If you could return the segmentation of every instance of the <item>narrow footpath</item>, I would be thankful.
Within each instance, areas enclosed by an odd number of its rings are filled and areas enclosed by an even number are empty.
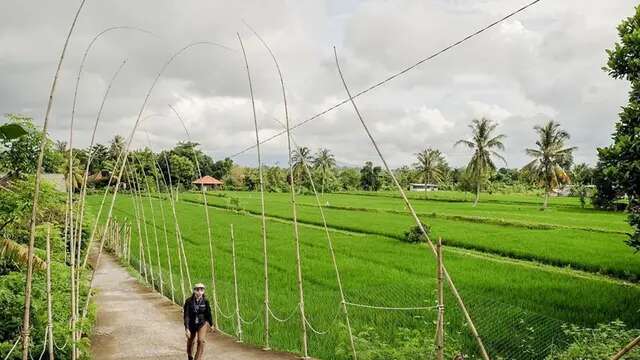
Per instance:
[[[103,254],[100,265],[95,276],[94,285],[97,292],[95,299],[97,307],[97,323],[91,338],[93,358],[97,360],[134,359],[187,359],[181,307],[141,284],[109,254]],[[246,345],[238,343],[230,337],[217,333],[210,332],[207,340],[204,358],[212,360],[288,360],[297,359],[293,355],[274,352],[268,352]]]

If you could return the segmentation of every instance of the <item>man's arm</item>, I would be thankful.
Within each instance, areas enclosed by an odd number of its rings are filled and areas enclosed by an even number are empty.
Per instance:
[[[211,309],[210,304],[208,300],[206,300],[206,315],[205,313],[206,319],[213,328],[213,326],[212,312]]]
[[[189,309],[188,300],[186,300],[184,305],[183,308],[183,315],[184,325],[185,329],[188,329],[190,317],[189,316]]]

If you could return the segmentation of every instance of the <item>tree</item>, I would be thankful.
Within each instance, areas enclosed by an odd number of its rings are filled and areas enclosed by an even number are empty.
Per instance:
[[[315,169],[318,173],[321,179],[321,194],[324,195],[325,184],[332,174],[336,164],[335,157],[327,148],[323,148],[318,150],[313,160],[313,165]]]
[[[598,193],[603,192],[612,196],[626,195],[629,200],[629,222],[634,228],[634,233],[630,235],[626,243],[640,251],[640,61],[640,35],[640,6],[635,9],[635,15],[622,21],[617,29],[620,41],[615,44],[613,49],[607,50],[608,58],[607,66],[603,68],[613,79],[623,79],[630,82],[631,88],[627,105],[622,108],[613,137],[613,144],[608,147],[598,149],[599,160],[596,172],[601,172],[593,177],[606,180],[602,182],[597,181]],[[602,202],[613,202],[613,199],[602,199]]]
[[[66,155],[66,159],[61,167],[61,170],[64,175],[67,184],[71,183],[72,190],[75,191],[79,189],[82,183],[83,177],[83,171],[80,166],[80,162],[75,156],[72,162],[72,166],[70,169],[68,160],[69,154],[67,151]],[[71,182],[69,182],[69,177],[71,174]]]
[[[16,133],[18,127],[27,132],[18,137],[3,137],[0,139],[3,149],[0,153],[0,169],[7,171],[11,177],[22,177],[27,174],[31,174],[35,173],[36,163],[41,141],[43,136],[42,132],[37,130],[33,123],[31,118],[13,114],[8,114],[9,123],[2,126],[12,125],[8,128],[15,128],[9,132]],[[53,143],[49,138],[45,138],[44,149],[43,168],[44,172],[56,172],[62,164],[63,160],[62,155],[53,150]]]
[[[299,184],[303,184],[305,177],[305,172],[304,163],[306,163],[308,167],[312,164],[313,160],[311,155],[311,151],[308,147],[304,147],[298,146],[293,152],[291,159],[293,163],[293,172],[294,180]]]
[[[445,161],[443,156],[439,150],[428,148],[419,153],[416,154],[418,161],[414,166],[420,174],[425,185],[428,184],[439,183],[443,181],[444,173],[443,165]],[[428,195],[425,187],[425,197]]]
[[[191,161],[187,158],[183,156],[172,154],[169,159],[169,161],[171,168],[171,173],[174,185],[178,184],[182,184],[183,186],[190,187],[192,182],[195,177],[196,171],[195,167]]]
[[[89,170],[92,174],[103,170],[107,170],[106,165],[107,160],[108,162],[109,156],[109,148],[102,144],[96,144],[88,150],[91,152],[91,158],[92,158]]]
[[[593,169],[589,167],[585,162],[580,164],[574,165],[571,171],[571,178],[573,183],[576,184],[588,185],[593,183]]]
[[[341,189],[347,191],[357,190],[360,184],[360,175],[358,169],[352,168],[344,168],[339,171],[338,176],[338,181],[339,179]]]
[[[116,134],[110,143],[109,150],[109,158],[110,160],[115,162],[118,158],[121,152],[124,150],[125,146],[125,139],[121,136]]]
[[[537,149],[526,148],[526,154],[535,158],[522,169],[526,171],[541,185],[544,186],[545,192],[543,209],[547,209],[549,195],[551,191],[560,185],[568,183],[570,179],[562,164],[566,163],[566,159],[569,158],[576,147],[565,147],[565,143],[570,137],[569,133],[560,128],[560,124],[552,120],[541,126],[535,126],[534,129],[539,135],[539,140],[536,141]]]
[[[493,136],[498,125],[485,117],[480,120],[474,119],[469,127],[472,131],[472,140],[462,139],[456,142],[454,146],[461,145],[466,146],[474,151],[473,155],[467,166],[467,171],[470,172],[472,178],[475,182],[476,188],[476,195],[473,206],[477,206],[479,198],[481,184],[488,176],[492,172],[497,169],[491,157],[496,157],[502,160],[506,165],[506,160],[495,150],[505,150],[502,141],[506,136],[502,134]]]
[[[367,161],[363,167],[360,171],[360,183],[363,190],[368,191],[378,191],[381,185],[379,180],[380,174],[382,170],[380,166],[376,166],[374,167],[372,161]]]

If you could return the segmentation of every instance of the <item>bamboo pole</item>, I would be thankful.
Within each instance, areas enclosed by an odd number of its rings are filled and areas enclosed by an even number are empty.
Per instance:
[[[407,198],[405,193],[387,163],[365,122],[345,81],[338,59],[336,48],[334,46],[334,54],[336,66],[345,90],[355,112],[377,153],[400,193],[407,207],[410,211],[420,230],[427,240],[427,242],[434,255],[436,255],[436,250],[434,246],[416,213],[413,207]],[[444,275],[464,315],[470,330],[475,339],[483,359],[491,360],[485,348],[482,340],[469,314],[467,309],[452,280],[445,267],[443,267]]]
[[[145,277],[145,281],[149,284],[148,274],[144,260],[145,258],[142,244],[144,240],[143,235],[141,221],[140,222],[141,217],[139,208],[137,192],[137,185],[134,180],[132,176],[132,172],[129,166],[128,169],[125,173],[129,182],[132,196],[131,196],[133,204],[137,227],[139,247],[138,246],[139,264],[139,273]]]
[[[236,259],[236,255],[235,240],[234,233],[233,224],[230,224],[230,229],[232,249],[233,273],[234,284],[235,304],[235,309],[237,326],[238,338],[238,342],[243,342],[242,337],[242,328],[240,315],[239,300],[237,278]]]
[[[639,344],[640,344],[640,336],[639,336],[634,339],[617,353],[610,359],[613,360],[617,360],[621,359],[624,355],[628,353]]]
[[[140,166],[141,170],[141,175],[143,178],[145,183],[146,191],[151,213],[152,225],[156,248],[158,271],[160,287],[160,293],[164,295],[164,288],[163,283],[162,268],[160,259],[159,242],[158,243],[157,228],[155,218],[155,212],[151,195],[151,192],[148,180],[142,163],[139,158],[136,157]]]
[[[444,360],[444,299],[443,276],[443,261],[442,240],[439,236],[437,244],[437,283],[438,305],[438,311],[436,335],[436,360]]]
[[[301,264],[300,247],[299,234],[297,220],[297,215],[294,180],[292,167],[290,137],[288,137],[288,155],[291,181],[290,185],[294,227],[294,234],[296,249],[296,259],[297,281],[299,293],[299,305],[301,316],[301,332],[303,352],[303,359],[308,359],[308,341],[305,317],[303,282]],[[263,226],[263,237],[266,245],[266,224],[264,212],[264,192],[262,174],[262,166],[260,158],[260,143],[258,134],[257,119],[250,71],[246,54],[240,35],[237,34],[243,53],[244,60],[249,83],[256,137],[256,145],[258,152],[258,162],[260,182],[261,201]],[[267,277],[268,272],[265,272],[265,277]],[[264,282],[268,283],[268,279]]]
[[[182,303],[184,303],[186,299],[186,295],[184,283],[183,263],[180,248],[181,239],[180,230],[179,224],[175,207],[175,203],[173,194],[173,190],[171,176],[170,164],[165,153],[164,158],[168,173],[169,189],[169,196],[173,219],[174,219],[175,230],[176,244],[176,248],[178,255],[180,275],[180,282],[182,298]]]
[[[166,222],[166,217],[164,209],[164,196],[159,202],[162,221],[166,252],[167,259],[169,271],[169,275],[171,292],[171,298],[172,302],[175,302],[175,291],[171,259],[168,242],[169,244]],[[155,179],[156,183],[156,187],[159,192],[160,188],[160,185],[158,167],[158,163],[154,159],[154,164],[152,167],[153,171],[153,175]],[[149,141],[148,132],[147,137]],[[164,185],[166,186],[166,182]],[[163,182],[164,184],[164,177]]]
[[[352,329],[342,282],[337,262],[333,245],[333,241],[330,234],[323,208],[313,178],[311,171],[308,165],[301,156],[303,166],[306,173],[309,177],[312,189],[315,197],[316,203],[320,212],[326,237],[327,237],[328,245],[332,259],[332,262],[336,276],[337,283],[341,298],[341,307],[345,315],[345,319],[351,347],[353,360],[357,360],[357,352],[355,346]],[[290,131],[288,135],[289,136],[300,156],[299,147]],[[287,127],[276,119],[275,120],[284,127]]]
[[[46,276],[47,288],[47,331],[49,336],[48,341],[48,349],[49,359],[54,360],[53,339],[53,332],[52,309],[52,304],[51,281],[51,244],[50,240],[51,228],[51,224],[48,224],[47,228],[46,243],[47,272]]]
[[[201,191],[203,200],[207,231],[208,242],[209,246],[209,253],[211,273],[212,292],[214,307],[218,307],[216,279],[215,272],[215,258],[213,242],[211,231],[211,227],[206,191],[203,185],[201,187]],[[169,106],[181,123],[185,131],[188,140],[191,141],[191,137],[185,123],[180,115],[173,106],[169,105]],[[196,151],[195,147],[192,147],[193,156],[197,171],[200,178],[203,176]],[[214,328],[219,329],[217,312],[214,311],[213,319],[214,321]]]
[[[148,264],[151,283],[152,288],[155,289],[155,281],[154,277],[153,264],[151,258],[151,253],[149,244],[148,231],[148,227],[146,219],[140,186],[140,181],[135,168],[132,163],[130,169],[137,186],[136,186],[138,198],[140,203],[140,212],[142,219],[144,238],[145,243],[142,247],[146,248],[147,254],[145,254]]]
[[[49,117],[51,110],[55,91],[59,74],[70,39],[78,19],[80,13],[86,0],[82,0],[76,12],[63,46],[62,50],[49,94],[49,98],[45,114],[42,132],[42,140],[40,146],[36,167],[34,185],[34,190],[30,223],[30,235],[27,255],[28,261],[24,295],[25,297],[23,322],[22,327],[22,360],[28,360],[29,356],[30,328],[30,315],[33,267],[34,246],[35,242],[36,224],[42,167],[46,145]],[[75,342],[74,345],[73,360],[75,360]],[[72,325],[75,325],[74,321],[72,315]]]

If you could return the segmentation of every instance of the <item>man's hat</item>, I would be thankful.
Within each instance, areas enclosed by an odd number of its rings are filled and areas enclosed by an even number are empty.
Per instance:
[[[200,288],[204,289],[205,287],[205,285],[201,283],[196,283],[193,288],[194,290]]]

